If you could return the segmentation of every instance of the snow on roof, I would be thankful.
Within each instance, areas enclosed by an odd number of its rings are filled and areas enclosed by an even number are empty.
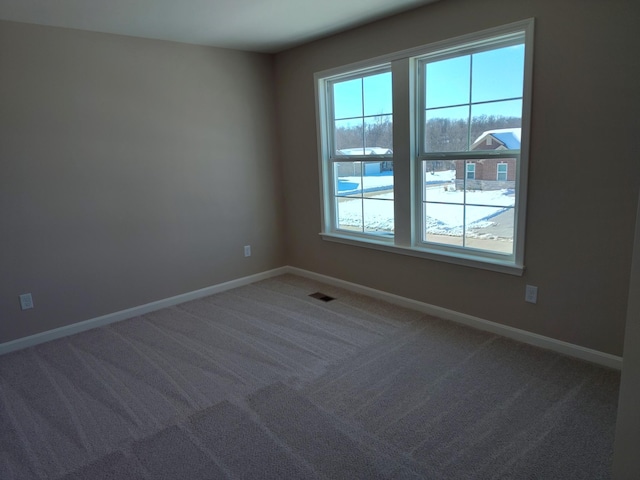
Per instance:
[[[340,155],[389,155],[393,153],[391,149],[384,147],[366,147],[364,148],[347,148],[338,150],[337,153]]]
[[[502,143],[508,149],[519,149],[521,142],[521,128],[507,128],[503,129],[496,129],[483,132],[473,143],[471,150],[477,144],[484,140],[486,136],[490,135]]]

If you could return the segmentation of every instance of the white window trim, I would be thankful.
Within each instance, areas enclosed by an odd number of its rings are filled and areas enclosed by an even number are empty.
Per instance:
[[[534,18],[441,41],[319,72],[314,75],[317,111],[317,129],[321,200],[321,235],[323,239],[355,246],[379,250],[516,275],[522,275],[524,271],[524,238],[526,219],[526,208],[532,87]],[[418,160],[417,135],[413,130],[415,122],[416,77],[413,58],[436,52],[441,55],[457,51],[462,45],[485,41],[484,46],[491,45],[492,38],[523,32],[525,45],[522,132],[519,166],[516,172],[517,200],[515,207],[514,254],[508,258],[501,254],[492,255],[480,250],[476,255],[472,249],[450,248],[440,245],[435,248],[418,241],[415,233],[419,227],[415,210],[420,202],[415,196],[419,190],[419,182],[415,173]],[[394,161],[395,237],[390,239],[367,234],[346,234],[333,230],[332,198],[332,163],[328,161],[329,135],[325,121],[327,117],[327,102],[324,79],[340,75],[377,69],[389,63],[392,67],[394,87],[393,94]],[[396,88],[396,81],[405,82],[406,88]],[[483,152],[483,158],[491,157],[490,152]],[[408,188],[396,188],[405,184]]]

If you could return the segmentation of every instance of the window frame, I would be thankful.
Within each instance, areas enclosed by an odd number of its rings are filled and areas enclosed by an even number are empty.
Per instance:
[[[441,41],[315,73],[314,77],[317,111],[317,129],[321,200],[321,236],[324,240],[495,271],[515,275],[522,275],[524,268],[524,236],[525,228],[532,87],[534,18],[525,20]],[[514,229],[513,254],[509,255],[426,243],[421,240],[422,197],[419,174],[424,159],[435,160],[439,155],[423,153],[422,130],[420,116],[424,115],[418,90],[420,86],[418,62],[424,57],[437,55],[454,56],[464,47],[476,46],[484,50],[501,47],[509,36],[520,37],[525,44],[522,108],[522,128],[520,151],[510,151],[510,159],[519,156],[515,177],[517,196],[514,208]],[[365,73],[374,71],[384,66],[391,68],[393,89],[393,138],[395,234],[390,239],[368,234],[346,233],[335,228],[334,196],[332,190],[334,183],[333,162],[330,153],[331,140],[327,122],[328,115],[327,82],[339,78],[358,77]],[[468,160],[499,157],[492,150],[477,152],[471,151],[459,156],[459,160]],[[349,155],[349,161],[372,161],[371,154],[359,158]]]
[[[508,181],[508,165],[510,165],[506,162],[500,162],[496,164],[496,181],[504,181]],[[504,165],[504,172],[500,172],[500,167]],[[500,174],[503,173],[504,175],[504,179],[502,180],[500,178]]]

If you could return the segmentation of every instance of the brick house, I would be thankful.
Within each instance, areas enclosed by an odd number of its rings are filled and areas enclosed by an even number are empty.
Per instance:
[[[508,158],[494,159],[469,160],[465,162],[456,162],[456,188],[463,188],[464,180],[466,180],[467,189],[487,190],[492,189],[514,188],[516,177],[516,160]],[[485,131],[471,145],[470,150],[520,150],[521,128],[509,128]]]

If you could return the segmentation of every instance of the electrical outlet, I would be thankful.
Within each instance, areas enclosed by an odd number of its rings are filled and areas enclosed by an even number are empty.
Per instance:
[[[34,308],[33,300],[32,297],[31,293],[25,293],[27,294],[22,294],[19,296],[21,308],[23,310]]]
[[[533,304],[537,303],[538,290],[538,286],[526,285],[525,292],[525,301]]]
[[[244,248],[244,256],[246,257],[250,257],[251,255],[251,246],[249,245],[245,245]]]

